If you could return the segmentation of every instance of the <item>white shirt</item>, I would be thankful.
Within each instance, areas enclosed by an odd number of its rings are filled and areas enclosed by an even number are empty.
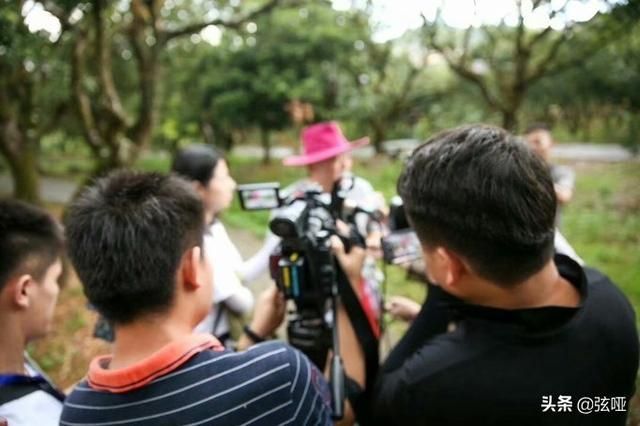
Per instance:
[[[229,332],[229,319],[226,311],[221,311],[214,331],[214,324],[218,315],[217,311],[223,302],[225,307],[238,314],[248,313],[253,307],[254,301],[253,294],[242,283],[239,277],[239,272],[242,267],[243,260],[239,252],[229,237],[224,226],[219,220],[210,226],[210,233],[204,235],[204,252],[213,269],[213,290],[212,309],[204,320],[195,328],[196,332],[212,333],[219,336]]]
[[[58,426],[63,406],[62,402],[44,390],[38,390],[1,405],[0,406],[0,416],[7,420],[9,426]],[[25,362],[25,369],[28,375],[33,377],[42,374],[30,366],[28,362]]]

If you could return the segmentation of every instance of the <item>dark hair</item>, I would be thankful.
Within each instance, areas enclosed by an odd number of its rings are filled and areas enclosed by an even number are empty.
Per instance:
[[[189,146],[178,151],[173,161],[171,170],[177,174],[189,180],[199,182],[205,187],[214,175],[217,166],[220,160],[224,160],[223,154],[212,146],[199,144]]]
[[[474,125],[449,130],[435,136],[414,151],[398,181],[398,191],[404,202],[408,217],[422,243],[427,247],[442,246],[450,249],[468,261],[477,274],[499,285],[511,285],[519,282],[541,269],[553,254],[554,225],[556,210],[556,199],[549,170],[543,161],[505,130],[485,125]]]
[[[529,125],[526,129],[523,135],[527,135],[533,133],[537,131],[542,131],[551,132],[551,128],[550,127],[547,123],[541,122],[537,122]]]
[[[39,208],[17,200],[7,199],[0,201],[0,291],[9,279],[17,274],[30,273],[36,280],[40,280],[44,275],[49,267],[62,255],[63,247],[63,239],[61,227],[47,212]]]
[[[203,204],[188,182],[175,176],[167,176],[155,173],[139,173],[128,171],[119,171],[99,180],[92,186],[86,189],[70,207],[66,220],[69,255],[81,281],[87,298],[105,318],[113,322],[123,324],[128,323],[146,314],[166,312],[173,302],[176,274],[182,257],[186,251],[195,246],[202,246],[204,227]]]

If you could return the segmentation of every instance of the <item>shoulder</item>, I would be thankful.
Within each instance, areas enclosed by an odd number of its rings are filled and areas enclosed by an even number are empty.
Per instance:
[[[469,337],[457,330],[454,332],[440,335],[431,339],[420,347],[395,369],[379,373],[374,392],[374,414],[385,421],[408,422],[414,419],[415,413],[419,411],[427,418],[441,412],[443,401],[447,401],[454,395],[460,394],[461,384],[467,382],[481,369],[479,365],[492,348],[475,342],[468,342]]]
[[[282,367],[286,366],[287,374],[292,381],[292,390],[298,386],[298,382],[301,378],[310,382],[309,385],[313,385],[320,388],[324,385],[324,379],[319,371],[313,364],[303,353],[287,344],[276,341],[271,341],[258,344],[251,347],[246,351],[238,354],[239,357],[250,359],[261,359],[264,364],[263,367],[273,366],[274,367]]]
[[[572,167],[566,165],[560,164],[552,164],[550,167],[552,173],[563,174],[569,174],[573,175],[574,171]]]
[[[367,192],[371,192],[375,190],[374,189],[371,183],[367,180],[359,176],[354,175],[353,178],[353,189],[363,191]]]
[[[176,369],[139,388],[119,393],[111,393],[93,389],[84,382],[79,384],[65,402],[62,424],[107,422],[117,416],[122,419],[161,418],[166,414],[168,423],[174,424],[178,417],[185,423],[212,416],[229,416],[228,424],[240,424],[255,416],[255,410],[273,410],[273,416],[285,418],[295,402],[291,392],[291,384],[293,380],[293,369],[289,348],[277,343],[265,343],[243,352],[223,351],[219,352],[208,350],[199,353]],[[255,403],[257,408],[247,409],[249,403]]]
[[[292,358],[291,353],[294,349],[282,342],[276,341],[269,341],[250,346],[246,351],[234,353],[237,359],[259,359],[266,363],[270,363],[291,362]]]
[[[281,198],[286,198],[290,197],[296,193],[303,192],[310,186],[310,182],[306,179],[302,179],[292,183],[284,188],[280,190],[280,194]]]
[[[474,364],[484,353],[491,349],[485,344],[481,344],[465,333],[463,329],[459,329],[453,332],[441,334],[431,339],[421,347],[410,357],[405,362],[400,372],[400,378],[409,386],[418,385],[422,387],[426,384],[435,383],[436,379],[453,371],[463,369]]]
[[[246,372],[250,378],[260,374],[274,373],[274,378],[270,386],[274,388],[278,386],[287,388],[292,402],[291,408],[293,419],[300,421],[304,417],[326,420],[322,424],[329,422],[330,410],[330,393],[328,384],[319,369],[300,351],[284,343],[276,341],[272,341],[255,345],[243,352],[236,355],[238,361],[242,360],[241,365],[247,365],[258,360],[253,366],[254,371]]]
[[[55,398],[46,391],[39,390],[23,395],[11,401],[0,404],[0,417],[4,417],[11,426],[24,426],[36,424],[42,426],[57,425],[62,411],[62,402]]]
[[[587,290],[588,292],[587,307],[607,314],[599,320],[620,321],[635,325],[635,313],[631,304],[625,295],[609,277],[597,269],[590,267],[583,268],[587,283]]]
[[[224,227],[223,223],[217,220],[209,228],[209,232],[205,234],[205,244],[208,244],[212,247],[220,249],[218,250],[223,250],[231,246],[235,247],[231,241],[225,227]]]
[[[564,165],[551,165],[551,173],[554,180],[573,180],[575,176],[575,172],[571,167]]]

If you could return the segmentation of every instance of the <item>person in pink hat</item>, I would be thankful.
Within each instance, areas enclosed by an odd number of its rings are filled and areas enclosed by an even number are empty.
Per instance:
[[[315,124],[305,128],[302,133],[302,154],[283,159],[284,166],[307,166],[309,174],[308,179],[321,186],[325,192],[330,192],[335,182],[340,179],[345,171],[345,154],[370,143],[368,137],[361,138],[351,142],[345,137],[337,122],[330,121]]]
[[[378,320],[376,308],[378,303],[368,290],[363,272],[366,250],[355,247],[347,254],[341,243],[335,242],[334,252],[348,279],[356,302],[348,306],[342,303],[338,313],[338,322],[341,344],[347,377],[347,386],[349,398],[345,419],[347,424],[356,417],[361,424],[364,419],[359,417],[359,413],[366,412],[358,407],[365,400],[372,378],[372,374],[377,368],[378,360],[377,356],[379,332]],[[308,190],[321,188],[323,192],[330,193],[336,183],[350,173],[350,154],[353,150],[367,145],[370,140],[366,137],[351,141],[346,138],[336,121],[316,123],[303,129],[301,137],[302,149],[299,154],[283,159],[283,165],[293,167],[307,167],[307,177],[296,182],[284,189],[281,193],[285,198],[302,194]],[[280,245],[280,239],[269,231],[264,244],[257,254],[247,261],[242,275],[245,280],[250,281],[268,269],[269,255]],[[347,197],[363,207],[372,207],[364,204],[376,194],[370,184],[363,179],[354,177],[352,182],[360,182],[347,192]],[[353,321],[354,315],[360,319]],[[363,335],[369,336],[363,339]]]
[[[302,152],[298,155],[288,157],[283,160],[283,165],[294,167],[306,167],[308,172],[307,178],[295,182],[281,191],[281,195],[285,198],[297,193],[302,193],[314,187],[320,186],[324,192],[330,193],[335,183],[350,171],[350,160],[348,156],[351,151],[369,144],[369,137],[364,137],[350,142],[344,135],[338,123],[334,121],[329,121],[311,125],[303,129],[301,137],[302,147]],[[249,282],[267,270],[269,256],[280,242],[280,238],[269,232],[262,249],[246,262],[246,266],[242,272],[243,278]]]

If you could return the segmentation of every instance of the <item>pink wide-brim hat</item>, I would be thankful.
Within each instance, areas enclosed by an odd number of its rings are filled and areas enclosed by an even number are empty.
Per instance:
[[[282,163],[286,166],[303,166],[323,161],[363,146],[369,144],[369,138],[365,137],[350,142],[343,134],[337,122],[332,121],[315,124],[305,128],[302,133],[302,137],[303,151],[301,155],[292,156],[284,159]]]

